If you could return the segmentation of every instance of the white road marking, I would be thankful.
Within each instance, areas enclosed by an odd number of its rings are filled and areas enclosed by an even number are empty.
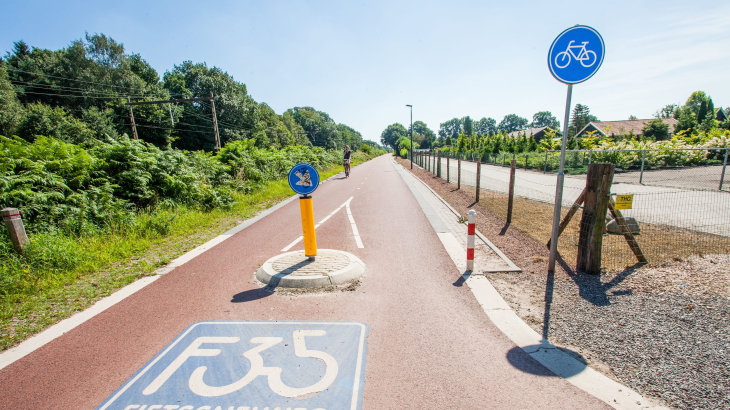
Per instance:
[[[303,236],[301,236],[284,248],[281,252],[286,252],[294,246],[303,239]],[[316,227],[315,228],[316,230]]]
[[[272,322],[227,322],[223,323],[209,322],[199,322],[191,326],[172,343],[160,354],[155,358],[142,370],[130,380],[116,393],[114,397],[105,404],[100,410],[105,410],[137,381],[165,355],[170,351],[188,334],[199,325],[217,324],[215,325],[234,325],[238,324],[259,325],[261,324],[272,325]],[[274,325],[310,324],[315,325],[334,325],[338,326],[355,324],[361,326],[361,332],[359,340],[357,363],[353,387],[353,396],[351,404],[351,410],[355,410],[359,399],[358,392],[360,384],[359,382],[361,377],[366,331],[365,325],[361,323],[345,322],[275,322]]]
[[[364,248],[364,246],[362,242],[356,225],[350,208],[350,201],[352,198],[346,202],[346,206],[349,220],[350,220],[352,229],[358,248]]]
[[[350,197],[348,200],[323,219],[317,224],[315,226],[315,230],[326,221],[333,216],[345,206],[348,205],[348,212],[349,210],[349,203],[354,197]],[[287,252],[298,243],[304,239],[302,235],[295,240],[287,246],[280,251],[282,252]]]

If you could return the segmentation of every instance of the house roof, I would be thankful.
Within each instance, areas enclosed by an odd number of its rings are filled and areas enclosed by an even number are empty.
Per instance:
[[[609,135],[614,134],[618,135],[623,134],[633,133],[633,135],[639,135],[643,133],[643,129],[647,123],[655,119],[644,119],[640,120],[607,121],[595,121],[591,122],[578,132],[576,135],[580,135],[588,129],[588,127],[592,126],[604,135]],[[662,122],[669,124],[669,133],[673,134],[677,120],[673,118],[662,118]]]
[[[511,137],[516,138],[520,136],[523,132],[526,136],[535,135],[549,127],[540,127],[538,128],[529,128],[524,130],[514,131],[508,134]]]
[[[716,109],[716,120],[720,121],[724,121],[728,118],[724,111],[723,110],[721,106],[719,109]]]

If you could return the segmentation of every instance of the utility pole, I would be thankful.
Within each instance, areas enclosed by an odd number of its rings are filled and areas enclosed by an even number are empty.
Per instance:
[[[413,108],[411,104],[408,104],[407,107],[410,107],[410,116],[411,120],[410,135],[410,157],[411,161],[410,168],[413,169],[413,142],[412,137],[413,133],[412,124],[413,126],[412,119],[412,108]]]
[[[130,97],[128,97],[128,104],[130,108],[130,118],[132,125],[134,135],[134,139],[137,139],[137,134],[132,111],[132,105],[139,105],[164,104],[186,102],[192,102],[211,101],[213,121],[215,142],[216,149],[220,149],[221,147],[218,128],[217,119],[215,108],[213,92],[210,92],[210,97],[194,98],[174,99],[158,101],[145,101],[132,103]],[[171,122],[173,122],[172,113],[171,114]]]
[[[215,104],[212,90],[210,93],[213,121],[214,133],[215,139],[216,149],[220,151],[221,147],[218,128],[217,119],[215,108]]]
[[[133,114],[131,102],[131,99],[128,95],[127,100],[128,98],[129,112],[130,120],[132,128],[133,133],[133,137],[136,141],[138,139],[138,135],[137,133],[136,126]]]

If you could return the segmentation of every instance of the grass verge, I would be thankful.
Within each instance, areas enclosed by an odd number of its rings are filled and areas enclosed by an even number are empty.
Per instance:
[[[12,294],[2,295],[0,301],[0,351],[14,346],[33,335],[87,307],[142,277],[153,275],[156,269],[247,219],[291,196],[292,192],[285,179],[265,183],[262,188],[250,194],[235,193],[236,204],[230,209],[216,209],[207,212],[196,209],[181,207],[170,210],[160,210],[138,215],[147,229],[121,232],[111,230],[80,237],[71,237],[56,233],[31,235],[31,246],[25,254],[31,261],[25,265],[10,267],[22,270],[25,282],[21,288],[33,290]],[[323,180],[342,171],[344,167],[340,165],[319,173]]]

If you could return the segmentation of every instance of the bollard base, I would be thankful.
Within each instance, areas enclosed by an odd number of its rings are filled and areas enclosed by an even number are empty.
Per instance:
[[[306,255],[309,261],[315,261],[316,257],[316,255]]]
[[[274,257],[266,261],[256,272],[256,278],[261,282],[271,287],[298,288],[313,288],[340,284],[359,278],[365,272],[365,265],[359,258],[347,252],[336,250],[320,249],[317,255],[305,255],[304,251],[289,252]],[[316,256],[316,260],[310,259]]]

